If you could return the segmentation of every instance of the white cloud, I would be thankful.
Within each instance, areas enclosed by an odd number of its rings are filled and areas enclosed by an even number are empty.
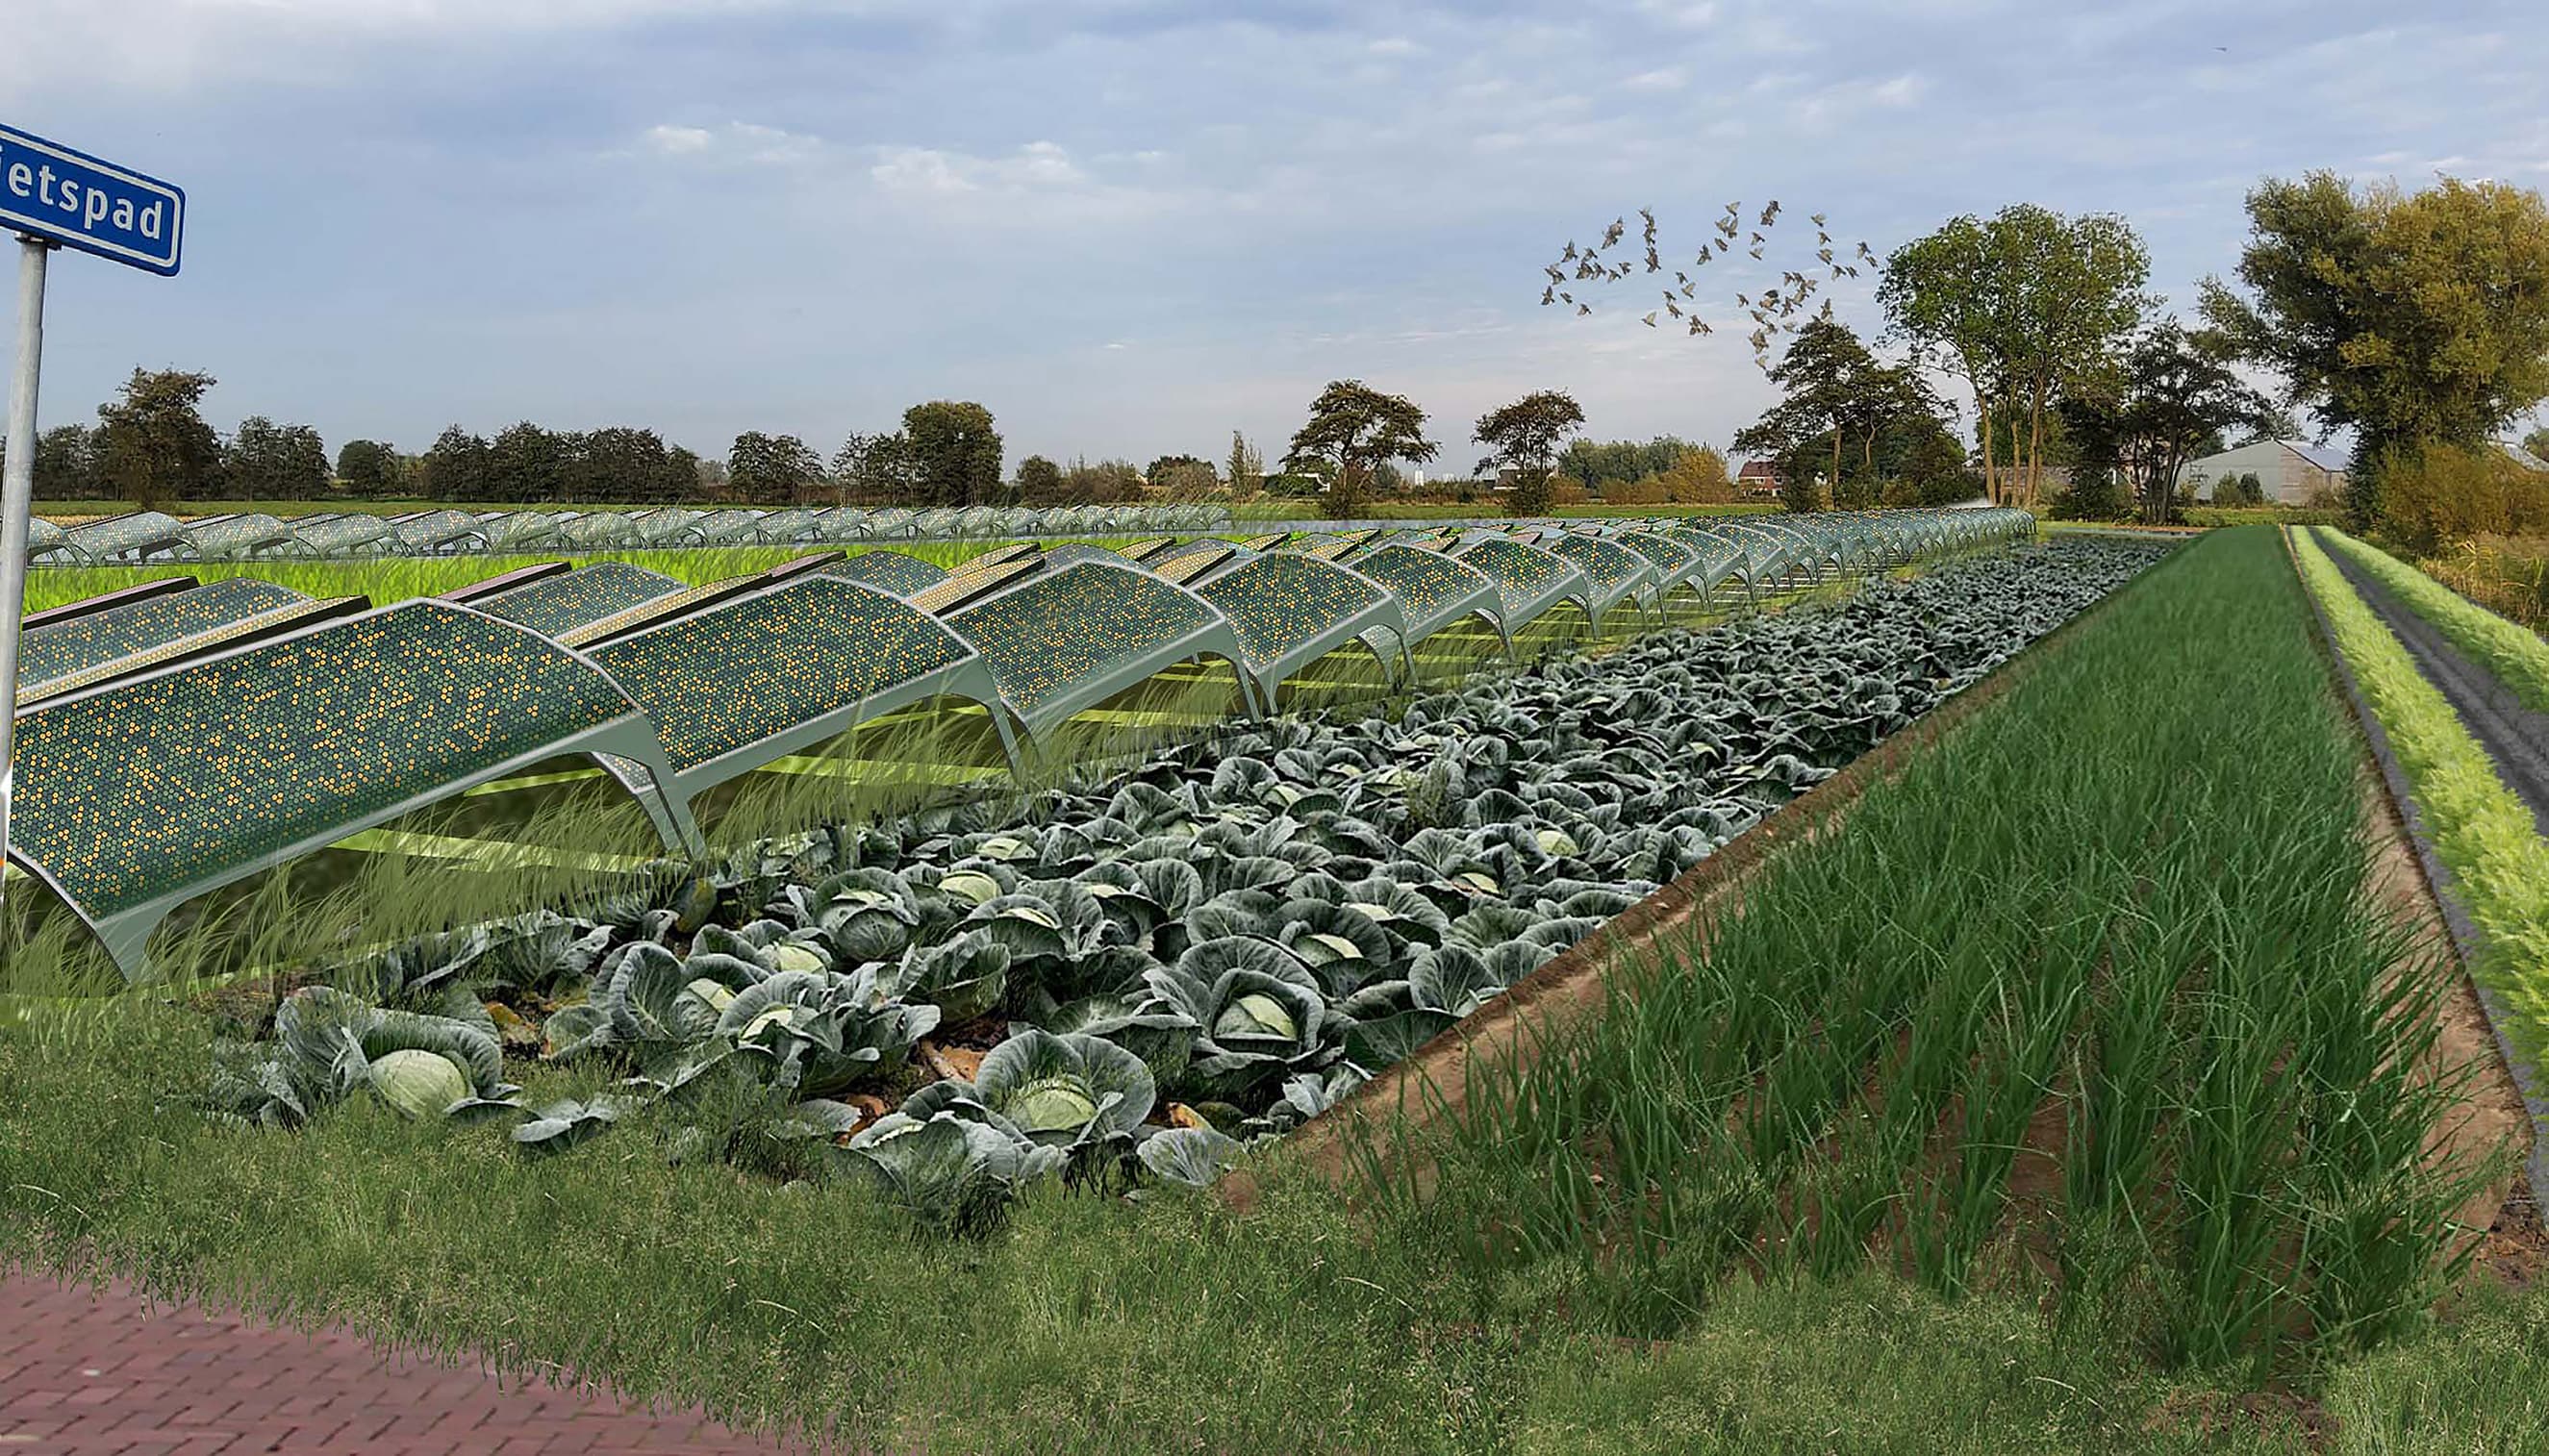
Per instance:
[[[1366,47],[1370,54],[1389,56],[1402,56],[1420,53],[1424,48],[1413,41],[1403,37],[1392,37],[1373,40]]]
[[[759,124],[731,121],[712,128],[666,124],[650,127],[640,138],[646,148],[656,153],[674,157],[697,157],[714,153],[719,159],[764,164],[785,164],[812,159],[822,149],[820,139]]]
[[[905,146],[879,148],[880,159],[871,169],[872,180],[890,192],[940,196],[980,192],[1072,189],[1087,184],[1089,179],[1059,144],[1044,139],[1026,144],[1006,156],[985,157],[959,151]]]
[[[645,132],[643,140],[654,150],[673,155],[691,154],[707,150],[713,141],[713,134],[707,129],[666,125],[658,125]]]
[[[1680,67],[1665,67],[1645,71],[1628,77],[1623,84],[1627,89],[1655,91],[1680,89],[1686,82],[1686,74]]]

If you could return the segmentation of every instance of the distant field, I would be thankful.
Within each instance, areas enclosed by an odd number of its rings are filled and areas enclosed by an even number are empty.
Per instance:
[[[395,516],[423,510],[452,508],[451,502],[414,500],[191,500],[171,502],[161,508],[182,519],[235,512],[261,513],[287,517],[335,512]],[[136,508],[132,501],[117,500],[37,500],[34,513],[59,523],[126,513]],[[472,510],[626,509],[639,507],[590,502],[569,506],[560,502],[470,502],[461,508]]]
[[[1775,501],[1738,503],[1616,505],[1587,504],[1557,506],[1555,514],[1561,517],[1696,516],[1748,514],[1773,512],[1783,508]],[[1492,517],[1504,514],[1500,505],[1492,500],[1467,503],[1429,503],[1373,502],[1366,507],[1360,519],[1459,519]],[[1319,518],[1319,501],[1287,499],[1256,501],[1234,507],[1234,517],[1246,520]]]
[[[25,610],[34,612],[150,581],[182,575],[205,581],[236,577],[257,577],[321,598],[365,594],[377,605],[437,593],[541,561],[566,560],[580,566],[602,561],[627,562],[696,585],[767,570],[815,548],[787,546],[752,547],[576,553],[539,553],[318,562],[283,560],[212,563],[174,563],[120,567],[34,567],[27,579]],[[948,567],[1000,545],[989,542],[908,543],[891,548]],[[850,555],[884,547],[848,546],[837,548]],[[1124,544],[1121,539],[1094,544]]]

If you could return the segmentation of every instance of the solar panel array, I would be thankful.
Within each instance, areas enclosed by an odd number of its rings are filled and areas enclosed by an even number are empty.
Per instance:
[[[1217,656],[1235,667],[1244,707],[1257,712],[1311,661],[1360,640],[1392,666],[1420,640],[1472,613],[1506,639],[1563,599],[1595,613],[1643,589],[1660,597],[1740,572],[1752,587],[1833,569],[1866,569],[2031,532],[2032,518],[2012,509],[1947,509],[1747,522],[1713,520],[1541,529],[1539,545],[1480,529],[1300,538],[1290,547],[1146,551],[1143,562],[1097,548],[1010,549],[954,573],[888,551],[695,587],[621,562],[511,574],[472,591],[366,611],[359,597],[322,602],[254,578],[143,588],[44,613],[26,629],[12,854],[96,930],[119,962],[139,976],[150,927],[182,900],[545,758],[585,753],[635,796],[670,847],[698,851],[690,796],[918,699],[948,695],[984,705],[1008,751],[1179,664]],[[450,510],[386,523],[415,540],[484,539],[484,520]],[[129,517],[92,537],[102,551],[142,552],[175,528]]]

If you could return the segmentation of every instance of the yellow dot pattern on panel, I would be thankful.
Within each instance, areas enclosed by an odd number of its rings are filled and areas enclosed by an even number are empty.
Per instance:
[[[32,711],[18,719],[18,797],[12,811],[14,844],[92,915],[107,915],[261,860],[631,712],[630,704],[602,676],[546,640],[455,607],[419,601]]]
[[[68,533],[75,543],[94,556],[111,556],[139,548],[151,547],[181,540],[180,523],[173,517],[157,511],[140,511],[72,527]]]
[[[1646,568],[1645,560],[1624,547],[1588,537],[1565,535],[1546,544],[1543,548],[1574,563],[1604,594],[1617,590]]]
[[[1003,587],[1031,576],[1044,568],[1039,555],[1013,559],[991,568],[952,575],[937,585],[909,595],[910,603],[927,613],[942,614],[959,609],[994,592]]]
[[[1275,554],[1254,558],[1196,592],[1229,619],[1252,663],[1269,663],[1303,645],[1321,632],[1384,599],[1378,588],[1349,572],[1304,555]]]
[[[684,615],[721,597],[731,595],[754,580],[750,575],[723,579],[684,590],[632,605],[601,619],[550,635],[566,645],[579,647],[610,637],[635,631],[655,622]]]
[[[82,673],[119,658],[142,652],[283,607],[309,602],[310,597],[289,589],[253,578],[232,578],[210,582],[195,588],[27,630],[22,637],[18,684],[21,694],[53,681]]]
[[[805,579],[595,650],[593,656],[653,717],[671,765],[678,773],[965,661],[972,652],[939,620],[880,591],[817,576]]]
[[[1024,716],[1032,714],[1036,706],[1104,672],[1111,665],[1173,643],[1214,623],[1213,611],[1193,596],[1155,578],[1124,569],[1091,564],[1067,568],[956,613],[950,621],[989,663],[1005,698]]]
[[[1477,571],[1419,547],[1389,544],[1356,559],[1353,569],[1380,584],[1397,598],[1412,629],[1432,621],[1452,603],[1471,593],[1480,583]]]
[[[1460,559],[1479,568],[1496,581],[1500,601],[1508,613],[1555,588],[1564,575],[1564,561],[1510,540],[1483,540],[1461,554]]]
[[[873,550],[850,557],[837,565],[821,569],[819,575],[873,586],[898,596],[911,596],[947,581],[950,573],[932,563],[897,551]]]
[[[1234,554],[1233,549],[1225,543],[1214,542],[1159,563],[1155,569],[1158,576],[1164,581],[1182,584],[1228,561]]]
[[[1674,573],[1700,557],[1696,548],[1650,531],[1631,531],[1618,536],[1619,543],[1643,556],[1666,574]]]
[[[669,576],[621,562],[603,562],[533,582],[477,604],[491,614],[554,637],[684,590],[683,583]]]

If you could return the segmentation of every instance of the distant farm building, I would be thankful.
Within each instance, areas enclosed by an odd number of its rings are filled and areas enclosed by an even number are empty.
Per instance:
[[[2346,459],[2339,451],[2300,441],[2273,439],[2256,442],[2192,461],[2181,472],[2177,483],[2180,490],[2191,490],[2197,501],[2211,501],[2216,484],[2250,473],[2260,481],[2267,503],[2303,505],[2329,499],[2342,491],[2346,478]]]
[[[1736,476],[1736,484],[1739,495],[1756,497],[1773,497],[1780,493],[1785,477],[1775,461],[1765,459],[1747,459]]]

